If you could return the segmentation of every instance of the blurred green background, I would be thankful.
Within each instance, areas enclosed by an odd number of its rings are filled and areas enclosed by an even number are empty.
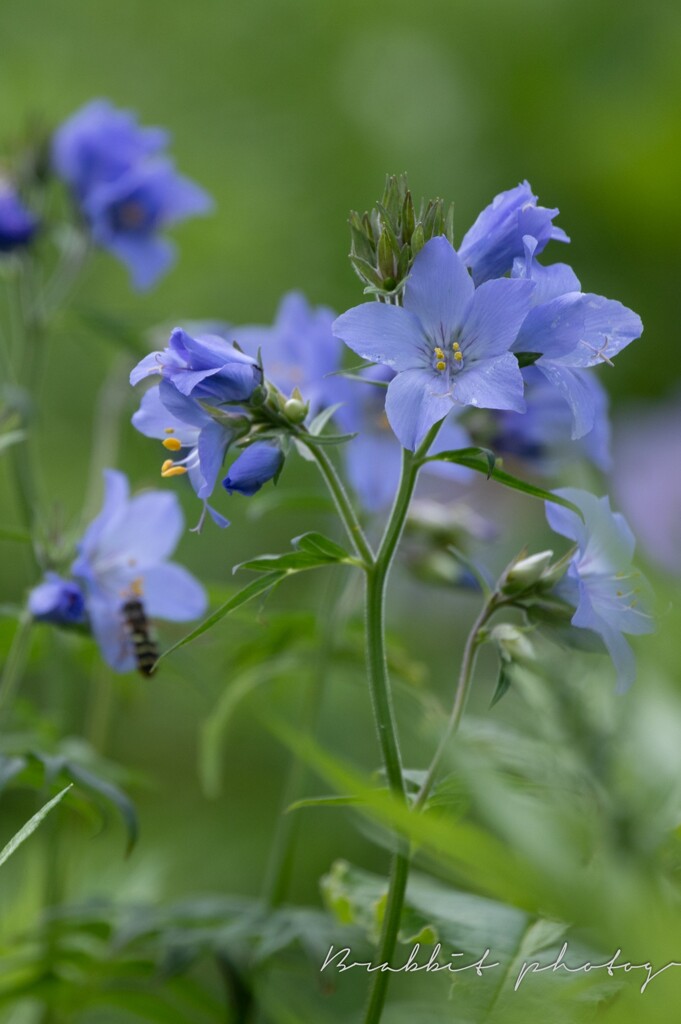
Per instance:
[[[270,321],[283,291],[300,287],[312,301],[341,310],[361,300],[348,260],[347,211],[369,208],[380,194],[385,173],[408,172],[414,194],[455,201],[458,239],[495,194],[527,177],[544,205],[561,207],[558,222],[573,239],[569,248],[554,246],[549,256],[571,262],[586,290],[620,299],[642,315],[646,334],[601,375],[618,411],[632,398],[659,399],[679,386],[678,281],[681,270],[681,135],[681,6],[671,1],[649,5],[611,0],[506,0],[366,3],[187,0],[0,0],[0,135],[7,146],[34,120],[53,127],[90,98],[101,96],[137,111],[142,122],[170,128],[178,167],[217,198],[217,213],[175,231],[181,258],[172,273],[146,297],[131,293],[124,269],[106,254],[97,254],[77,299],[130,325],[143,353],[145,331],[154,324],[213,317],[236,323]],[[93,653],[70,661],[69,644],[45,631],[38,637],[28,691],[61,726],[77,733],[98,728],[102,697],[96,686],[110,687],[113,710],[103,742],[106,753],[147,778],[136,794],[142,817],[142,844],[127,863],[110,830],[92,838],[86,828],[67,868],[69,894],[168,899],[199,890],[257,893],[279,804],[281,772],[289,757],[248,712],[237,712],[225,749],[223,795],[215,802],[202,796],[196,773],[197,733],[232,672],[233,645],[267,630],[267,613],[245,613],[172,661],[151,682],[104,680]],[[102,332],[86,332],[79,320],[66,317],[54,332],[39,413],[41,474],[49,515],[72,521],[82,506],[90,461],[89,443],[97,393],[114,367],[122,380],[135,359]],[[179,556],[218,591],[231,585],[230,566],[256,552],[282,550],[291,536],[325,522],[312,512],[254,517],[237,497],[221,505],[235,522],[230,531],[185,537]],[[354,658],[330,673],[321,733],[333,749],[372,768],[376,758],[358,638]],[[305,854],[295,871],[293,894],[314,903],[318,877],[336,857],[360,853],[366,866],[384,870],[384,852],[367,848],[346,817],[336,829],[316,810],[304,822]],[[452,635],[451,604],[421,587],[416,615],[407,597],[396,610],[413,612],[399,637],[444,693],[452,654],[436,637]],[[126,424],[136,400],[122,385],[119,461],[136,486],[158,484],[158,451]],[[30,579],[21,551],[2,543],[2,601],[15,602]],[[12,925],[36,911],[28,883],[40,870],[29,858],[12,868],[24,896],[2,895]],[[272,607],[316,608],[325,583],[304,581]],[[267,689],[268,710],[294,716],[298,693],[293,679]],[[666,620],[654,663],[674,667],[673,626]],[[309,466],[288,469],[281,485],[315,486]],[[421,764],[424,734],[407,728],[406,747]],[[475,605],[466,599],[456,606],[457,629],[462,635]],[[11,523],[16,515],[7,481],[2,479],[2,509]],[[502,515],[514,519],[521,505],[504,503]],[[524,521],[541,529],[541,508]],[[197,504],[182,490],[189,519]]]

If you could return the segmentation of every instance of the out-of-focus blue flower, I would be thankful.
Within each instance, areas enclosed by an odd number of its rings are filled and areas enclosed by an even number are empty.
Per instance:
[[[287,397],[295,388],[299,389],[313,416],[323,408],[345,399],[347,381],[337,377],[327,378],[341,367],[343,348],[331,331],[335,314],[325,307],[312,307],[300,292],[290,292],[281,299],[273,325],[236,327],[231,332],[236,342],[245,351],[255,358],[262,349],[263,367],[267,378]]]
[[[458,252],[465,265],[471,269],[476,287],[489,279],[501,277],[512,269],[514,259],[524,254],[523,239],[527,237],[534,238],[536,254],[541,253],[551,239],[569,243],[568,236],[551,222],[560,211],[537,206],[537,197],[533,194],[529,183],[525,181],[513,189],[500,193],[480,214],[473,225],[464,236]]]
[[[234,437],[234,432],[224,425],[216,422],[195,402],[183,396],[166,380],[148,390],[143,397],[139,408],[132,418],[132,424],[143,435],[160,440],[168,453],[181,453],[184,457],[174,460],[167,457],[162,464],[161,475],[165,477],[187,475],[196,494],[204,503],[204,507],[218,526],[225,527],[230,523],[207,503],[212,493],[227,450]]]
[[[0,253],[8,253],[28,245],[32,240],[39,226],[38,220],[23,203],[14,189],[7,183],[0,180]]]
[[[86,605],[93,632],[106,661],[119,672],[134,669],[135,659],[121,611],[123,603],[133,594],[139,594],[149,617],[181,622],[199,617],[206,610],[207,600],[204,589],[185,568],[168,560],[175,548],[183,531],[183,516],[176,496],[171,493],[151,490],[130,497],[127,478],[120,472],[108,469],[105,473],[105,497],[102,510],[86,531],[78,547],[78,556],[72,566],[72,573],[82,583],[86,596]]]
[[[160,375],[182,395],[214,404],[221,404],[248,401],[256,387],[261,383],[262,373],[254,358],[240,351],[221,337],[214,335],[204,335],[194,338],[178,326],[172,332],[167,347],[161,351],[152,352],[141,360],[130,374],[130,383],[134,385],[147,376]]]
[[[168,227],[188,217],[206,213],[212,209],[213,202],[203,189],[177,173],[172,162],[161,154],[169,140],[167,134],[158,128],[141,129],[132,114],[117,110],[104,100],[89,104],[70,118],[55,132],[52,150],[53,167],[69,186],[89,226],[94,241],[117,256],[130,270],[134,286],[142,290],[150,287],[173,264],[175,249],[160,233]]]
[[[487,282],[477,289],[460,258],[445,237],[436,237],[427,243],[416,258],[405,288],[403,308],[373,301],[351,309],[334,321],[334,334],[364,358],[390,366],[398,373],[387,389],[386,412],[393,430],[404,447],[415,450],[433,425],[444,418],[455,406],[524,410],[523,380],[515,357],[509,350],[530,308],[532,282],[506,279]]]
[[[99,99],[90,102],[72,115],[55,131],[52,142],[52,162],[56,172],[69,186],[76,197],[83,200],[92,187],[116,180],[141,160],[157,155],[165,149],[169,141],[169,134],[159,127],[143,128],[139,126],[136,116],[131,112],[118,109],[106,100]]]
[[[572,438],[579,438],[593,430],[599,410],[594,403],[592,381],[583,371],[603,362],[610,364],[615,355],[641,335],[643,329],[640,317],[617,301],[581,291],[579,281],[567,265],[543,268],[534,259],[535,250],[530,241],[527,246],[525,259],[516,261],[513,271],[514,278],[535,280],[540,301],[533,306],[519,330],[512,347],[515,352],[543,353],[534,365],[569,406],[573,417]]]
[[[86,622],[85,600],[82,590],[75,582],[63,578],[53,572],[47,572],[42,582],[31,590],[28,601],[29,610],[34,619],[65,626],[82,624]]]
[[[667,571],[681,575],[681,439],[681,400],[677,399],[652,406],[629,408],[615,424],[615,455],[613,481],[614,492],[636,535],[649,557]]]
[[[278,475],[284,463],[284,454],[280,446],[273,442],[258,441],[252,444],[243,451],[231,466],[227,475],[223,481],[223,485],[230,494],[236,492],[249,497],[253,495],[266,483]]]
[[[151,286],[174,264],[175,246],[159,232],[186,218],[211,212],[213,204],[206,192],[190,180],[178,174],[169,160],[155,159],[132,167],[117,178],[92,187],[81,202],[95,242],[115,255],[128,267],[135,287],[143,291]]]
[[[631,565],[636,541],[622,514],[612,512],[608,497],[598,498],[587,492],[567,487],[554,492],[575,504],[584,513],[584,523],[575,512],[553,503],[546,503],[546,514],[551,529],[576,543],[577,550],[566,575],[558,586],[558,593],[576,609],[571,621],[575,626],[593,631],[601,637],[616,667],[618,691],[623,691],[635,680],[635,661],[633,653],[623,634],[643,634],[653,632],[654,624],[650,609],[650,594],[647,580]]]
[[[349,480],[365,509],[375,513],[387,508],[394,499],[399,484],[402,461],[402,449],[388,423],[385,408],[384,384],[395,378],[395,371],[386,366],[378,365],[363,370],[361,375],[367,384],[352,380],[346,401],[335,415],[342,430],[358,435],[342,447]],[[471,442],[467,433],[451,413],[444,422],[430,450],[431,454],[469,446]],[[452,478],[462,482],[473,476],[472,471],[453,464],[435,462],[426,464],[423,471]]]
[[[573,418],[568,404],[557,395],[554,387],[536,367],[530,366],[522,370],[526,385],[525,396],[527,408],[524,414],[505,411],[499,411],[491,414],[495,432],[486,441],[497,454],[514,456],[533,465],[541,474],[554,475],[565,465],[577,457],[585,457],[605,473],[611,466],[610,445],[610,426],[608,418],[608,398],[597,377],[592,372],[576,370],[575,375],[581,378],[582,386],[589,394],[594,416],[592,429],[577,440],[572,440]]]

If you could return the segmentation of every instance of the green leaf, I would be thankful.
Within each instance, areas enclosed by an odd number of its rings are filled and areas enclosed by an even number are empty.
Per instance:
[[[251,582],[205,619],[201,624],[178,641],[162,654],[156,663],[156,667],[165,658],[179,649],[196,639],[215,625],[223,618],[237,608],[249,601],[275,587],[285,576],[285,572],[275,571]]]
[[[330,406],[322,410],[311,422],[308,429],[310,434],[316,436],[322,433],[323,429],[336,412],[344,403],[340,402]]]
[[[132,801],[125,792],[112,783],[78,764],[70,762],[65,766],[68,774],[77,782],[103,797],[115,807],[121,816],[126,827],[128,839],[126,850],[126,856],[130,854],[137,841],[139,832],[139,825],[136,810]]]
[[[22,843],[34,832],[49,813],[64,797],[68,791],[73,787],[71,783],[63,789],[53,798],[49,801],[34,815],[29,820],[12,838],[0,853],[0,866],[2,866],[13,854]]]
[[[362,803],[361,798],[355,795],[329,795],[299,799],[292,803],[285,809],[285,813],[301,809],[316,807],[334,807],[341,806],[356,805]]]
[[[28,532],[16,529],[0,526],[0,540],[12,541],[22,543],[31,543],[31,537]]]
[[[344,548],[321,533],[312,531],[293,539],[292,544],[296,549],[318,555],[330,561],[347,561],[351,556]]]
[[[308,432],[301,435],[300,439],[305,444],[313,446],[318,445],[324,445],[328,446],[342,444],[354,439],[358,433],[353,433],[329,435],[313,435]]]
[[[512,677],[505,662],[501,661],[500,668],[496,688],[490,703],[490,710],[508,691],[512,682]]]
[[[467,448],[459,450],[443,452],[428,457],[423,461],[447,461],[462,465],[484,474],[498,483],[543,501],[548,501],[565,507],[576,513],[582,521],[583,513],[575,504],[553,493],[514,476],[496,467],[494,454],[489,450],[481,448]]]

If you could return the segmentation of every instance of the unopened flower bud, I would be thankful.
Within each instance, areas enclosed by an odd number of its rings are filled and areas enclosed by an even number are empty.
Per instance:
[[[500,623],[492,629],[490,637],[496,644],[503,661],[516,663],[520,665],[535,661],[535,652],[532,644],[523,630],[511,623]]]
[[[553,551],[547,550],[521,559],[508,571],[502,589],[505,594],[514,594],[528,589],[533,586],[539,581],[550,564],[553,557]]]

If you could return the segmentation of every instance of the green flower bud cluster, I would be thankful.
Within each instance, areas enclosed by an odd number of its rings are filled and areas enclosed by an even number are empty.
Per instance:
[[[391,297],[401,289],[416,255],[431,238],[444,234],[453,246],[453,204],[445,211],[444,200],[437,198],[426,203],[422,200],[417,214],[405,174],[388,176],[382,200],[368,213],[361,215],[353,211],[350,215],[351,245],[350,260],[354,270],[366,286],[365,291]]]

